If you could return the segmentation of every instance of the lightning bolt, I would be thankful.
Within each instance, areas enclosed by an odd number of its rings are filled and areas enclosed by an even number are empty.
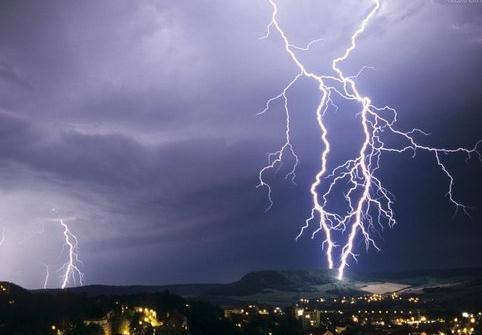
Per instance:
[[[63,289],[68,286],[71,282],[75,284],[77,282],[81,285],[83,285],[84,274],[80,271],[79,266],[80,261],[78,254],[78,242],[77,238],[71,231],[66,223],[64,219],[60,218],[57,221],[63,230],[63,234],[65,242],[63,247],[67,249],[67,256],[68,258],[66,262],[58,271],[63,273],[61,277],[62,278],[61,287]]]
[[[42,263],[44,267],[45,271],[45,275],[43,284],[43,288],[46,289],[47,287],[50,275],[49,266],[47,264],[43,263]]]
[[[298,47],[290,43],[288,38],[279,24],[277,19],[278,9],[275,1],[269,0],[269,2],[273,8],[271,20],[267,27],[266,34],[259,39],[265,39],[269,37],[273,28],[277,31],[282,39],[285,50],[298,69],[298,73],[278,95],[269,99],[264,110],[258,114],[263,114],[268,111],[272,102],[279,99],[283,99],[286,118],[285,142],[279,151],[268,155],[268,164],[260,170],[258,187],[267,187],[269,203],[268,210],[272,207],[273,203],[271,195],[271,186],[263,179],[265,172],[272,169],[283,160],[283,154],[287,151],[292,154],[295,160],[291,170],[286,177],[292,176],[294,178],[297,165],[299,161],[297,156],[294,152],[291,142],[290,117],[288,106],[287,91],[302,77],[308,77],[317,83],[321,97],[316,112],[318,125],[321,131],[321,140],[324,145],[321,157],[321,167],[310,189],[314,204],[311,217],[306,221],[306,225],[318,215],[319,229],[325,233],[325,239],[322,244],[323,248],[326,244],[326,255],[329,268],[333,268],[333,264],[332,251],[334,246],[329,225],[330,215],[324,211],[323,206],[320,204],[317,192],[317,187],[321,183],[321,179],[326,172],[327,166],[327,157],[330,150],[330,146],[327,139],[328,133],[323,121],[323,116],[327,109],[329,104],[326,102],[331,102],[330,93],[321,76],[309,71],[298,58],[293,49],[300,50],[308,50],[314,41],[310,42],[306,48]]]
[[[349,44],[340,57],[334,58],[331,63],[331,74],[317,74],[308,70],[298,57],[295,51],[308,51],[312,45],[322,39],[313,40],[305,47],[300,47],[291,43],[278,20],[278,8],[275,0],[268,0],[272,10],[271,19],[267,26],[265,35],[259,39],[267,39],[275,31],[281,38],[285,52],[298,70],[294,78],[283,88],[279,94],[267,100],[265,109],[258,114],[266,113],[274,101],[282,100],[286,119],[285,128],[285,141],[279,150],[268,155],[268,164],[259,171],[259,186],[267,189],[269,205],[267,209],[271,208],[273,204],[271,187],[265,179],[265,173],[279,167],[287,155],[295,159],[291,169],[285,177],[294,179],[299,160],[293,148],[290,125],[290,112],[288,108],[288,92],[300,78],[304,77],[312,80],[319,90],[320,98],[316,111],[316,120],[321,133],[320,140],[322,146],[321,157],[321,166],[310,188],[313,205],[311,213],[296,239],[302,236],[311,223],[316,220],[316,227],[310,238],[314,238],[321,231],[325,236],[322,245],[330,269],[334,268],[334,248],[338,247],[333,238],[333,231],[348,232],[348,236],[341,250],[337,267],[337,278],[342,280],[350,257],[357,259],[353,250],[359,234],[367,249],[371,246],[379,250],[372,235],[377,225],[383,227],[384,223],[391,227],[396,224],[393,196],[383,185],[376,173],[380,166],[381,153],[398,153],[411,152],[414,157],[418,151],[424,151],[433,155],[435,164],[448,180],[447,195],[449,202],[455,206],[456,211],[460,209],[467,213],[468,207],[457,200],[454,194],[454,178],[441,157],[447,154],[463,153],[468,161],[475,154],[482,162],[482,157],[478,148],[480,141],[470,148],[438,148],[422,144],[416,139],[416,135],[429,135],[421,130],[416,128],[406,131],[397,128],[397,111],[390,106],[378,107],[373,104],[371,98],[360,93],[355,80],[368,67],[364,66],[355,76],[346,76],[340,67],[356,48],[359,36],[363,34],[381,5],[379,0],[373,1],[373,6],[351,35]],[[330,107],[339,110],[333,100],[334,96],[357,104],[360,109],[359,115],[363,138],[357,156],[348,160],[328,171],[328,156],[331,150],[327,128],[324,122],[324,116]],[[340,183],[344,189],[344,200],[347,207],[347,212],[331,212],[328,208],[333,191]],[[388,137],[398,139],[396,147],[389,145],[383,140]],[[323,180],[327,187],[325,192],[319,191]]]
[[[1,232],[0,241],[0,247],[2,246],[5,241],[6,236],[6,232],[5,228],[2,228]]]

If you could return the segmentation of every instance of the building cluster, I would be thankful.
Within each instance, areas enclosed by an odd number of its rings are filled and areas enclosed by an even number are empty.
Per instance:
[[[246,325],[250,323],[254,318],[265,317],[263,318],[278,317],[283,316],[285,313],[281,307],[262,306],[250,304],[246,306],[240,307],[228,307],[224,308],[224,317],[227,319],[232,321],[237,327],[241,328]]]
[[[123,305],[117,310],[113,310],[108,313],[104,317],[95,319],[84,320],[85,326],[94,328],[102,335],[151,335],[174,334],[187,334],[188,328],[187,317],[177,312],[171,313],[167,313],[161,317],[158,314],[154,309],[140,306],[130,307]],[[52,325],[51,328],[53,335],[63,335],[64,333],[60,326]]]
[[[231,307],[225,309],[225,317],[235,322],[238,327],[246,327],[253,319],[261,316],[274,318],[281,315],[287,315],[297,320],[306,335],[355,334],[363,333],[378,334],[409,334],[418,335],[480,334],[482,330],[482,313],[457,312],[454,316],[453,312],[442,312],[437,309],[432,309],[433,305],[425,305],[418,296],[401,296],[396,294],[386,295],[373,294],[359,297],[321,298],[310,299],[302,298],[295,304],[291,306],[279,307],[260,306],[251,304],[243,307]],[[276,335],[272,331],[267,334]]]

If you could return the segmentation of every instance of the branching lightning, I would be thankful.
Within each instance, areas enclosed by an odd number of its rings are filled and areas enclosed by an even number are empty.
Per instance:
[[[339,246],[333,241],[333,231],[349,234],[339,252],[339,260],[336,266],[338,279],[342,280],[350,257],[357,259],[353,250],[359,234],[368,250],[370,246],[379,249],[372,235],[377,225],[381,227],[385,224],[391,227],[396,224],[393,206],[394,202],[392,194],[384,187],[376,172],[380,167],[380,158],[383,153],[398,153],[411,152],[414,156],[419,150],[433,154],[434,162],[448,181],[446,197],[454,207],[467,213],[467,207],[456,199],[454,192],[454,178],[443,159],[446,154],[465,154],[467,161],[474,155],[482,162],[482,157],[478,147],[482,142],[477,142],[472,148],[438,148],[422,144],[416,139],[416,135],[429,135],[420,129],[400,130],[397,126],[397,110],[388,106],[378,107],[373,104],[371,98],[360,93],[355,81],[360,73],[368,67],[363,67],[357,75],[351,76],[345,75],[340,67],[357,47],[357,42],[380,7],[380,0],[373,0],[374,4],[350,38],[350,43],[341,56],[334,58],[331,63],[331,74],[319,74],[309,71],[297,55],[295,51],[308,51],[312,45],[322,39],[313,40],[305,47],[298,47],[291,43],[278,20],[278,8],[275,0],[267,0],[272,8],[271,20],[267,26],[266,33],[261,39],[266,39],[274,32],[280,36],[286,53],[298,70],[293,79],[283,88],[279,94],[267,100],[265,107],[259,114],[264,114],[270,109],[273,102],[279,100],[283,102],[285,117],[285,133],[284,142],[279,150],[268,155],[268,163],[260,170],[258,187],[266,188],[269,202],[268,211],[273,204],[271,187],[264,177],[269,171],[278,169],[287,156],[290,157],[291,168],[286,177],[294,181],[296,170],[299,164],[299,159],[293,147],[291,136],[291,116],[288,107],[288,92],[302,76],[312,80],[319,90],[320,98],[316,111],[316,120],[321,132],[320,141],[322,146],[321,155],[321,166],[310,188],[313,205],[310,215],[296,238],[297,240],[316,220],[316,228],[312,234],[312,239],[319,231],[325,235],[322,245],[330,269],[335,267],[335,249]],[[330,107],[339,110],[332,98],[336,96],[359,106],[360,125],[363,133],[361,144],[357,155],[328,171],[328,160],[331,148],[327,126],[324,122],[324,117]],[[329,211],[329,202],[335,186],[344,188],[344,200],[348,210],[342,213]],[[399,144],[395,146],[388,145],[384,140],[388,137],[397,139]],[[320,191],[322,184],[327,188],[325,192]]]
[[[57,222],[59,223],[63,230],[64,241],[64,246],[67,250],[67,256],[68,258],[66,262],[58,271],[62,273],[61,278],[62,278],[61,287],[63,289],[67,287],[71,283],[78,283],[83,286],[83,279],[84,275],[79,268],[79,263],[82,263],[79,259],[78,252],[78,241],[75,235],[71,231],[65,221],[65,219],[59,218]],[[47,269],[47,275],[48,273],[48,267]],[[47,282],[48,278],[47,276],[46,280]]]

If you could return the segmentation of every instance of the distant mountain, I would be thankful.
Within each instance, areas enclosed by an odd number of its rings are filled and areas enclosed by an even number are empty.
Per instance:
[[[33,292],[42,293],[40,292],[55,293],[65,291],[77,294],[84,294],[88,296],[99,296],[103,295],[108,296],[113,296],[128,295],[141,294],[156,293],[168,291],[174,294],[186,297],[197,297],[205,295],[210,290],[223,285],[221,284],[179,284],[177,285],[151,286],[145,285],[123,286],[101,285],[90,285],[78,287],[68,288],[64,290],[58,289],[46,289],[34,290]]]
[[[298,292],[309,291],[315,290],[312,286],[329,284],[333,282],[334,278],[331,274],[325,271],[261,271],[248,273],[238,281],[228,284],[221,285],[206,292],[212,295],[233,296],[243,296],[255,294],[267,290],[272,290]]]
[[[456,278],[464,279],[465,278],[482,278],[482,268],[457,268],[453,269],[425,269],[395,272],[381,272],[360,274],[356,275],[356,279],[363,280],[389,280],[408,281],[412,281],[415,279],[424,279],[435,278],[440,280],[447,279],[452,280]]]
[[[439,296],[444,294],[452,297],[458,295],[473,299],[482,299],[482,268],[475,269],[427,270],[422,270],[394,273],[369,273],[352,275],[350,279],[337,280],[334,273],[326,270],[304,271],[261,271],[248,273],[239,280],[228,284],[196,284],[153,286],[115,286],[93,285],[66,289],[65,291],[77,294],[85,294],[89,296],[112,295],[127,295],[168,291],[172,293],[186,297],[192,297],[221,304],[226,304],[238,302],[257,302],[275,304],[288,304],[302,297],[306,298],[351,295],[360,295],[370,293],[385,293],[396,292]],[[55,293],[61,290],[37,290],[36,292],[46,292]]]

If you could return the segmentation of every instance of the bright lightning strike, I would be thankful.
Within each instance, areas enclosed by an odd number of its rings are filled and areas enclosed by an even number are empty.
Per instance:
[[[353,249],[359,234],[368,250],[369,246],[379,249],[371,235],[378,225],[386,224],[391,227],[396,223],[393,207],[393,196],[383,185],[376,173],[380,166],[381,153],[397,153],[412,152],[414,157],[417,151],[425,151],[433,155],[435,164],[448,179],[447,196],[456,209],[460,209],[467,213],[467,207],[454,197],[454,178],[442,159],[442,155],[460,153],[465,155],[469,160],[474,154],[482,161],[481,153],[478,148],[480,141],[471,148],[439,148],[421,144],[416,140],[415,135],[429,135],[418,129],[404,131],[397,128],[397,111],[389,106],[379,107],[373,105],[371,98],[360,93],[355,81],[365,66],[356,76],[346,76],[340,67],[357,47],[357,41],[380,7],[380,0],[375,0],[372,8],[351,36],[349,44],[342,55],[332,60],[331,65],[332,74],[319,74],[309,71],[297,55],[295,51],[308,51],[312,45],[321,39],[313,40],[304,48],[293,45],[278,22],[278,8],[275,0],[267,0],[272,8],[272,15],[265,34],[261,39],[266,39],[275,31],[281,38],[286,54],[298,69],[296,76],[283,88],[279,94],[267,100],[265,109],[258,114],[265,114],[270,108],[272,103],[280,99],[283,103],[285,116],[285,141],[278,151],[268,154],[268,164],[259,171],[259,186],[267,190],[269,205],[267,209],[271,208],[273,204],[271,187],[265,178],[266,173],[277,169],[288,155],[292,164],[286,178],[294,179],[299,160],[294,150],[291,138],[291,121],[287,93],[300,78],[305,77],[312,80],[319,89],[320,98],[316,111],[316,120],[321,132],[320,141],[322,146],[321,157],[321,166],[310,188],[313,204],[310,217],[306,221],[297,238],[315,221],[317,227],[312,234],[312,238],[321,231],[325,236],[322,244],[330,270],[335,267],[334,250],[338,245],[333,240],[333,231],[348,232],[348,237],[341,250],[336,267],[338,279],[342,280],[350,257],[357,259]],[[363,137],[357,156],[328,171],[328,156],[332,150],[324,117],[330,106],[338,110],[332,98],[336,96],[359,105],[360,126],[363,132]],[[330,212],[329,207],[330,198],[335,187],[341,185],[344,189],[344,200],[348,209],[346,213]],[[400,144],[396,146],[390,146],[384,140],[388,136],[398,139]],[[328,189],[324,192],[318,191],[324,180]]]
[[[58,270],[63,273],[61,277],[62,279],[61,288],[63,289],[68,286],[71,282],[75,284],[77,282],[81,285],[83,285],[83,279],[84,275],[79,268],[79,263],[82,263],[79,259],[78,252],[78,241],[76,237],[70,230],[64,219],[60,218],[57,221],[63,230],[64,241],[64,246],[67,250],[68,256],[67,262]]]

